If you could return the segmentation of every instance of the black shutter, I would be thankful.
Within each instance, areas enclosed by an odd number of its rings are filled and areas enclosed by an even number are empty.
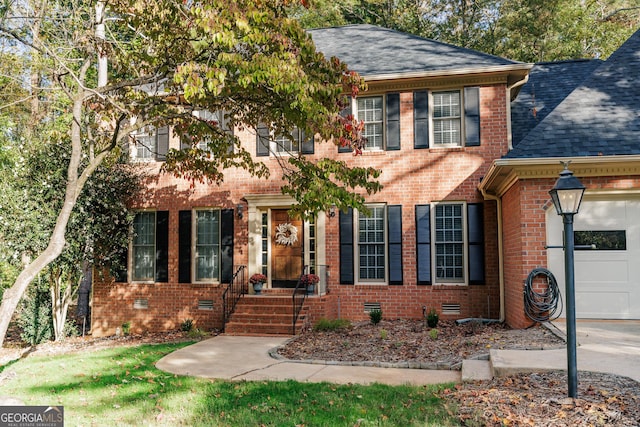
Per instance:
[[[386,150],[400,150],[401,146],[400,137],[400,94],[398,93],[386,94]]]
[[[157,152],[156,157],[157,161],[166,161],[166,155],[169,149],[169,128],[166,126],[156,129]]]
[[[387,207],[388,239],[388,254],[389,276],[389,285],[403,285],[402,245],[402,206],[398,205],[392,205]]]
[[[428,99],[428,91],[420,91],[418,92],[414,92],[413,96],[414,112],[414,148],[418,149],[423,148],[429,148],[429,122]]]
[[[352,115],[352,98],[348,96],[348,104],[340,113],[341,116],[345,118],[351,115]],[[345,146],[338,146],[338,152],[340,153],[351,152],[353,148],[349,145]]]
[[[178,265],[178,279],[179,283],[191,283],[191,255],[192,223],[192,214],[191,210],[179,211],[179,230]]]
[[[484,238],[483,203],[467,204],[468,245],[469,244],[468,250],[469,254],[468,266],[469,272],[469,284],[485,284],[484,249]]]
[[[339,230],[340,252],[340,284],[354,284],[354,256],[353,233],[353,209],[349,207],[347,212],[340,211],[339,218]]]
[[[256,143],[256,156],[269,156],[270,132],[268,127],[264,124],[260,123],[257,128]]]
[[[479,87],[468,87],[464,89],[465,139],[465,146],[480,146],[480,114],[479,91]]]
[[[416,205],[415,209],[416,215],[417,271],[417,285],[432,285],[431,272],[431,244],[430,221],[430,205]]]
[[[156,263],[155,282],[168,282],[168,245],[169,237],[168,239],[169,225],[169,211],[156,211]]]
[[[305,132],[302,130],[300,130],[299,133],[301,148],[301,153],[304,154],[314,154],[314,135],[311,135],[310,138],[306,138]]]
[[[230,283],[233,275],[233,263],[234,241],[234,209],[222,209],[221,212],[221,267],[220,265],[221,275],[220,279],[221,283]]]

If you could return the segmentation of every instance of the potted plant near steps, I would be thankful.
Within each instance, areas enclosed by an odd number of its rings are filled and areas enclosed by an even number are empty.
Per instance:
[[[250,278],[249,281],[253,286],[253,287],[255,294],[260,295],[264,284],[267,280],[267,277],[264,275],[259,273],[255,273],[257,274],[253,274]]]
[[[315,285],[319,282],[319,278],[320,277],[315,274],[303,274],[300,279],[301,285],[305,287],[306,289],[307,295],[313,295],[315,292]]]

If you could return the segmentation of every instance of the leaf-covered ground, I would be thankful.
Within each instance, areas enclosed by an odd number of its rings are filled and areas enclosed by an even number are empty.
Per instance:
[[[484,381],[470,382],[457,385],[454,389],[445,391],[441,397],[446,400],[449,411],[458,417],[462,425],[477,426],[640,426],[640,384],[628,378],[600,373],[579,372],[577,399],[567,398],[567,375],[563,372],[524,374]],[[439,322],[437,337],[423,322],[397,320],[382,322],[376,326],[363,322],[346,329],[326,332],[306,331],[278,352],[289,359],[353,361],[372,360],[382,362],[414,361],[421,362],[445,362],[454,366],[463,359],[483,356],[491,349],[546,349],[564,347],[564,342],[546,328],[538,327],[522,330],[514,330],[499,324],[482,325],[475,323],[460,325],[450,322]]]

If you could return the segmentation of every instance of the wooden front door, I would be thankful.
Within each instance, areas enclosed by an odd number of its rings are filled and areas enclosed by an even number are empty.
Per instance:
[[[303,220],[290,218],[286,209],[274,210],[271,211],[271,242],[272,254],[271,258],[272,284],[273,287],[295,287],[303,268]]]

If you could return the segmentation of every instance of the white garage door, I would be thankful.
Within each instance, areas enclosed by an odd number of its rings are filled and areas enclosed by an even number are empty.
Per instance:
[[[622,319],[640,319],[640,198],[628,199],[603,198],[595,199],[585,196],[579,212],[574,218],[574,229],[576,233],[576,244],[596,244],[597,250],[575,250],[575,268],[576,318]],[[563,229],[562,218],[555,213],[552,205],[547,211],[547,245],[562,245],[562,237]],[[549,248],[548,253],[548,266],[556,277],[564,298],[565,289],[564,280],[564,254],[562,250]]]

